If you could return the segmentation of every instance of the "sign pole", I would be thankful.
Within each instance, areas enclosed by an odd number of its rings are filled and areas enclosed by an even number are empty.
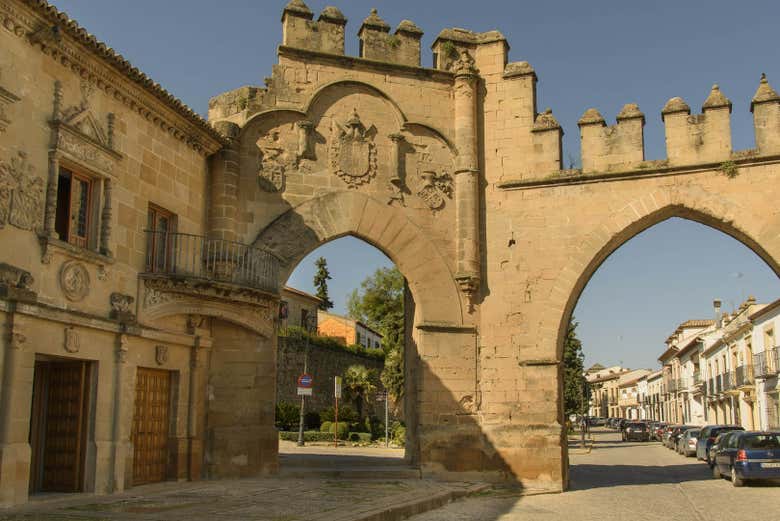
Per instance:
[[[334,376],[334,387],[335,409],[335,413],[334,417],[335,421],[334,444],[335,447],[338,447],[338,435],[339,431],[338,426],[338,402],[342,392],[341,385],[341,376]]]
[[[389,447],[389,431],[388,422],[389,418],[388,411],[388,399],[389,397],[386,390],[385,392],[385,431],[386,448]]]
[[[301,401],[299,413],[299,428],[297,446],[305,446],[304,435],[305,397],[305,394],[301,394]],[[304,367],[303,374],[308,375],[308,357],[310,330],[309,332],[310,326],[307,319],[307,323],[303,325],[307,333],[306,338],[304,356]]]

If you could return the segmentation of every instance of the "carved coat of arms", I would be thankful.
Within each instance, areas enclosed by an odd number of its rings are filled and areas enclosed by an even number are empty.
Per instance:
[[[65,335],[64,348],[66,352],[71,353],[77,353],[80,349],[80,341],[78,333],[74,327],[70,326],[65,328]]]
[[[167,363],[169,359],[169,350],[168,346],[162,345],[155,345],[155,357],[157,365],[163,365]]]
[[[33,175],[33,167],[28,164],[26,154],[19,152],[17,156],[6,162],[0,160],[0,229],[9,223],[23,230],[36,230],[41,228],[43,212],[44,196],[44,180]]]
[[[420,174],[422,178],[423,183],[417,194],[426,204],[430,209],[435,211],[440,209],[444,206],[446,199],[452,197],[452,177],[446,172],[439,174],[433,171],[425,171]]]
[[[368,130],[361,121],[357,111],[353,109],[352,115],[345,124],[335,123],[329,149],[329,159],[331,170],[345,182],[351,188],[355,188],[369,182],[377,174],[377,165],[376,146],[373,140],[373,126]]]
[[[272,192],[278,192],[284,190],[285,174],[287,169],[295,166],[295,160],[287,150],[282,142],[279,131],[274,130],[259,139],[257,145],[260,151],[260,167],[258,173],[258,179],[262,188],[267,191]]]

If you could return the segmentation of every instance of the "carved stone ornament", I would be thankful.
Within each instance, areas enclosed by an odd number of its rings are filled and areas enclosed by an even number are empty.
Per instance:
[[[136,320],[133,311],[133,305],[135,298],[129,295],[114,292],[110,296],[111,313],[110,314],[111,318],[124,322]]]
[[[59,277],[60,286],[67,299],[74,301],[81,301],[87,296],[90,290],[90,277],[88,272],[84,265],[75,261],[67,261],[61,266]]]
[[[44,180],[34,175],[34,168],[28,164],[26,154],[21,151],[9,161],[0,161],[0,229],[4,227],[7,223],[24,230],[40,231],[42,224],[44,201]]]
[[[6,263],[0,263],[0,285],[4,285],[16,288],[30,290],[33,283],[34,283],[34,279],[30,272],[21,269]]]
[[[66,352],[71,353],[75,353],[79,352],[80,348],[80,340],[78,332],[73,326],[70,326],[65,328],[64,348]]]
[[[279,192],[284,190],[285,180],[285,175],[288,170],[296,167],[298,159],[296,155],[290,152],[283,141],[279,130],[273,130],[267,134],[263,136],[257,141],[257,145],[260,152],[258,178],[261,188],[270,192]]]
[[[459,59],[452,63],[452,71],[457,75],[475,75],[479,72],[475,65],[475,60],[466,50],[462,50],[460,53]]]
[[[451,176],[446,172],[439,174],[433,171],[425,171],[420,174],[422,178],[423,183],[417,194],[431,210],[436,211],[443,208],[447,199],[451,199],[453,190]]]
[[[332,134],[329,150],[329,159],[331,171],[338,176],[351,188],[356,188],[367,183],[377,175],[377,157],[376,146],[373,140],[375,130],[373,126],[367,130],[355,109],[351,116],[345,124],[335,123]]]
[[[169,347],[164,345],[155,345],[155,360],[158,365],[163,365],[167,363],[169,359]]]

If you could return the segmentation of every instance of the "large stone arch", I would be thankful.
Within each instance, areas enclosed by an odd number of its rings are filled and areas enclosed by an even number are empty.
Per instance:
[[[560,312],[557,327],[556,356],[560,361],[568,324],[579,297],[598,267],[614,252],[629,240],[645,230],[672,217],[678,217],[701,223],[724,233],[739,241],[760,257],[780,277],[780,237],[767,231],[765,217],[755,213],[751,207],[723,194],[714,194],[698,189],[659,190],[631,200],[618,211],[604,219],[585,236],[574,251],[568,262],[561,270],[550,292],[549,305]]]
[[[255,241],[255,245],[269,248],[284,260],[280,273],[282,281],[286,280],[302,258],[322,244],[343,236],[352,235],[366,241],[384,252],[399,268],[406,278],[416,303],[419,324],[459,326],[464,324],[463,304],[450,267],[442,254],[424,232],[399,209],[387,205],[365,194],[353,190],[330,193],[308,201],[284,213],[260,232]]]

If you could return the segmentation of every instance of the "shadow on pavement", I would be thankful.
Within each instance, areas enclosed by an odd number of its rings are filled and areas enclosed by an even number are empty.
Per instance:
[[[604,465],[578,464],[571,467],[571,491],[627,485],[670,484],[692,481],[712,480],[710,468],[706,464],[696,465],[687,464],[683,465],[646,466],[640,465]]]

